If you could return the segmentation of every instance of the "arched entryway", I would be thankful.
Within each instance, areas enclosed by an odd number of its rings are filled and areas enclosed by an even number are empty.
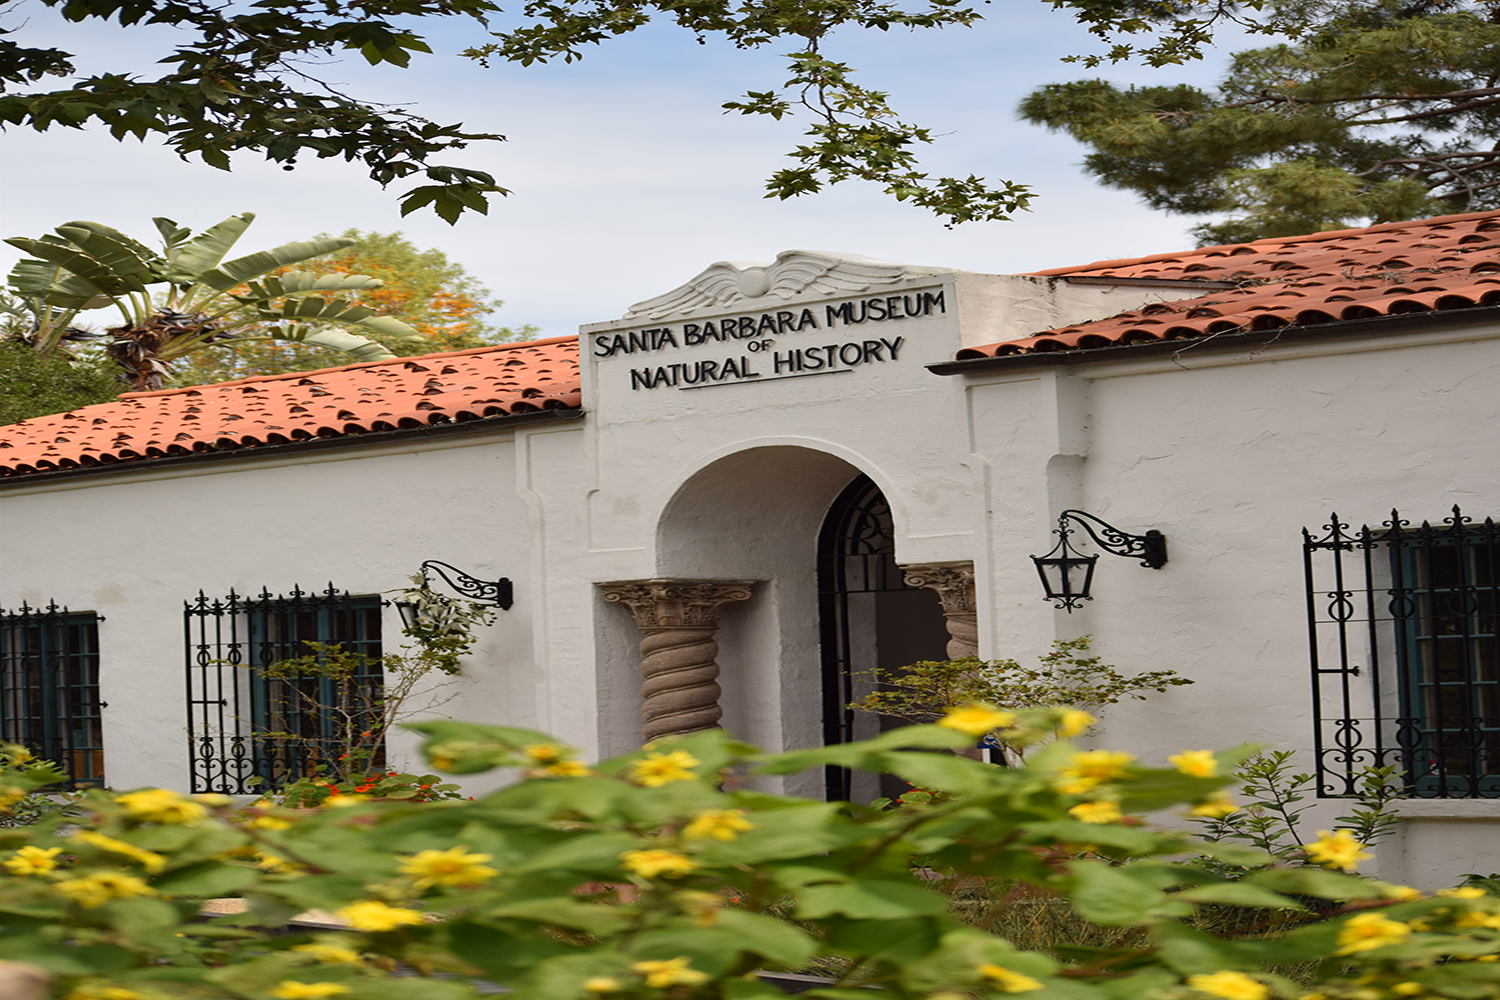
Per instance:
[[[877,485],[868,476],[859,475],[837,496],[823,520],[818,542],[818,586],[824,710],[824,739],[828,745],[867,738],[900,723],[851,710],[847,705],[872,689],[869,670],[893,670],[917,661],[945,659],[949,632],[937,593],[907,585],[895,557],[895,533],[890,507]],[[827,777],[828,798],[865,800],[902,793],[907,787],[896,779],[852,773],[843,768],[830,768]]]

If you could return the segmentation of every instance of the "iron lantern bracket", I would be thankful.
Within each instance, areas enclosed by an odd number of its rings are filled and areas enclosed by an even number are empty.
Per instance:
[[[453,590],[467,599],[479,602],[491,603],[503,610],[509,610],[513,604],[513,585],[509,578],[501,578],[495,581],[480,580],[446,563],[435,560],[427,560],[421,564],[420,571],[425,579],[429,570],[434,572]]]

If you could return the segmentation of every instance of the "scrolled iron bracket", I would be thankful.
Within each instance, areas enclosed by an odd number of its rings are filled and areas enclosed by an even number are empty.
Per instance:
[[[484,581],[470,575],[446,563],[435,560],[427,560],[421,564],[420,571],[425,578],[429,570],[433,571],[453,590],[464,597],[475,601],[492,603],[502,610],[509,610],[513,603],[513,586],[510,579],[504,578],[494,581]]]
[[[1096,516],[1074,509],[1066,509],[1059,515],[1059,531],[1066,531],[1069,518],[1075,520],[1100,547],[1111,554],[1126,557],[1139,557],[1141,566],[1158,569],[1167,563],[1166,542],[1165,536],[1158,530],[1150,530],[1142,535],[1133,535],[1114,527]]]

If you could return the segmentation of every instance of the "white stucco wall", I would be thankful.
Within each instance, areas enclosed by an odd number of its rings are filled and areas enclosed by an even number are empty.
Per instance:
[[[991,368],[951,377],[927,371],[959,349],[1187,293],[1170,288],[1100,286],[874,263],[790,291],[745,278],[754,298],[723,292],[743,271],[720,264],[705,292],[690,283],[642,315],[583,328],[585,418],[481,435],[327,452],[301,459],[251,460],[0,489],[0,606],[51,601],[101,613],[107,750],[111,783],[185,785],[182,601],[197,595],[335,585],[356,594],[394,590],[423,559],[443,559],[478,577],[510,576],[517,604],[487,631],[448,715],[548,729],[593,755],[626,751],[640,742],[639,634],[625,609],[602,601],[596,583],[669,577],[758,581],[751,601],[726,613],[719,635],[725,727],[770,749],[814,745],[822,739],[822,687],[815,563],[817,533],[831,502],[858,472],[871,476],[892,504],[898,563],[974,562],[983,655],[1035,657],[1055,638],[1093,634],[1098,653],[1127,672],[1172,667],[1196,684],[1109,709],[1100,741],[1158,762],[1179,749],[1251,743],[1306,751],[1311,719],[1300,528],[1324,525],[1331,509],[1353,524],[1380,522],[1394,506],[1411,518],[1441,518],[1456,501],[1475,517],[1498,513],[1500,482],[1486,452],[1500,327],[1332,339],[1238,353],[1203,350],[1063,366]],[[1095,576],[1095,601],[1070,616],[1043,602],[1030,556],[1048,549],[1057,512],[1078,506],[1128,531],[1163,530],[1171,561],[1159,571],[1106,555]],[[1469,871],[1500,871],[1500,803],[1475,801],[1435,814],[1427,804],[1380,856],[1380,873],[1431,888]],[[821,777],[804,774],[778,786],[817,795]],[[1333,801],[1315,807],[1310,828],[1345,811]],[[736,335],[703,340],[729,318]],[[809,366],[809,350],[834,365]]]
[[[204,592],[210,599],[261,592],[322,591],[329,583],[356,596],[400,589],[424,559],[441,559],[481,578],[511,577],[517,605],[484,631],[468,672],[451,690],[457,696],[444,711],[470,718],[526,726],[551,725],[556,721],[545,687],[536,683],[534,622],[537,600],[527,528],[532,519],[516,483],[526,468],[516,459],[527,438],[518,445],[507,439],[324,452],[315,458],[188,465],[152,473],[88,478],[6,491],[0,501],[0,607],[56,603],[100,613],[101,684],[108,781],[118,789],[153,784],[187,788],[183,602]],[[395,608],[386,608],[382,628],[386,649],[401,641]],[[414,762],[411,737],[402,736],[391,749]]]

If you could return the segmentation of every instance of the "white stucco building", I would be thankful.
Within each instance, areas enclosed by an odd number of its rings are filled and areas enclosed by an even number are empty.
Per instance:
[[[1367,763],[1396,765],[1409,822],[1379,857],[1380,874],[1429,886],[1500,867],[1500,539],[1500,475],[1487,445],[1500,366],[1500,213],[1484,213],[1007,276],[792,250],[765,264],[717,263],[685,284],[568,338],[151,393],[0,429],[0,726],[119,788],[148,784],[230,790],[265,766],[246,727],[257,697],[234,667],[318,637],[377,651],[400,637],[396,610],[379,602],[428,559],[514,586],[514,603],[482,636],[449,714],[546,730],[604,756],[650,735],[714,723],[772,749],[816,745],[867,726],[846,712],[851,671],[962,652],[1033,659],[1056,638],[1092,634],[1098,654],[1127,672],[1172,667],[1196,683],[1108,710],[1100,741],[1159,761],[1176,750],[1252,742],[1296,750],[1332,797]],[[1169,560],[1157,570],[1104,553],[1087,602],[1068,612],[1044,600],[1036,567],[1064,510],[1082,510],[1127,533],[1162,532]],[[787,779],[788,790],[820,795],[823,774]]]

